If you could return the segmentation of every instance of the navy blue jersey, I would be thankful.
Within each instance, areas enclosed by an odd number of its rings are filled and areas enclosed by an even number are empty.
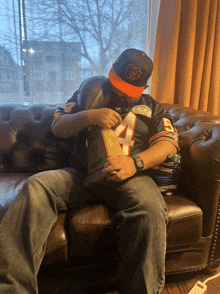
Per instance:
[[[153,144],[159,141],[163,140],[172,142],[179,149],[178,142],[178,136],[176,131],[173,125],[172,119],[168,111],[159,103],[154,100],[150,95],[142,94],[138,101],[132,103],[126,107],[114,108],[121,116],[123,121],[119,124],[116,124],[113,128],[120,144],[125,155],[130,156],[134,155],[143,151],[149,148]]]
[[[112,104],[110,107],[121,115],[122,119],[122,123],[116,124],[113,129],[125,155],[130,156],[137,154],[147,149],[152,145],[159,141],[168,141],[172,143],[179,149],[178,142],[178,135],[169,112],[158,102],[153,99],[150,95],[142,94],[139,99],[131,103],[120,106]],[[75,167],[81,168],[86,166],[86,148],[85,143],[87,136],[87,129],[77,136],[77,143],[78,147],[75,156],[73,153],[73,159],[72,161]],[[77,91],[76,91],[70,100],[55,112],[53,124],[57,122],[56,121],[61,115],[78,113],[80,111],[76,103]]]

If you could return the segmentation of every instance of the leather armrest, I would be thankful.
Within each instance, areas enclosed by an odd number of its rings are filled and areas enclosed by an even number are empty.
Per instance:
[[[165,104],[165,107],[168,109],[174,120],[174,124],[178,131],[179,137],[180,150],[182,158],[182,180],[190,192],[191,198],[203,211],[203,235],[204,237],[212,235],[214,231],[217,212],[218,210],[220,183],[220,118],[209,113],[182,106]]]

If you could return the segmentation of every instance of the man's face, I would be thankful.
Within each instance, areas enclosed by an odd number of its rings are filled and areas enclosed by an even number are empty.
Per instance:
[[[112,87],[114,94],[116,94],[119,99],[119,100],[123,101],[122,100],[126,99],[128,103],[130,103],[134,101],[140,97],[135,98],[130,96],[129,96],[122,92],[112,85]]]

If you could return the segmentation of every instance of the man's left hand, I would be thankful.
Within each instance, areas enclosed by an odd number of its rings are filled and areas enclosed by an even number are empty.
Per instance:
[[[113,155],[115,156],[111,156],[107,159],[107,163],[104,166],[103,174],[104,173],[108,173],[107,178],[110,180],[119,182],[131,177],[135,174],[137,170],[135,166],[134,161],[132,158],[125,155]]]

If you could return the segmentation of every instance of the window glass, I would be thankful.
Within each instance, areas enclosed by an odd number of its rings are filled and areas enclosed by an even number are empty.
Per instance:
[[[146,39],[149,34],[149,5],[152,1],[140,0],[23,0],[0,0],[0,102],[12,101],[26,104],[44,102],[53,104],[62,102],[67,100],[85,79],[95,75],[102,75],[107,76],[112,64],[122,51],[129,47],[146,50]]]

